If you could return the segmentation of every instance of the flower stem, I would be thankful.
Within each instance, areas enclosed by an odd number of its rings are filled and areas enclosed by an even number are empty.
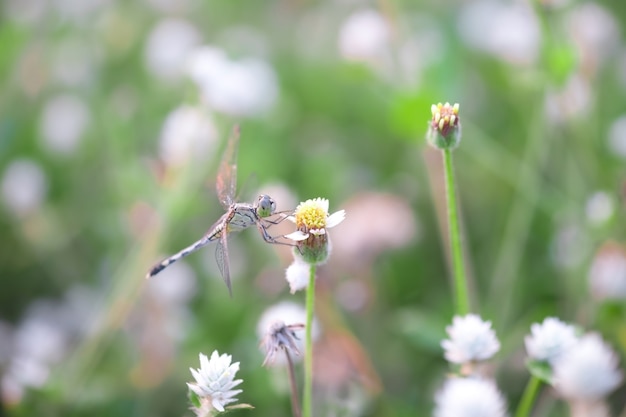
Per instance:
[[[301,417],[301,411],[299,405],[297,385],[294,368],[294,364],[288,349],[284,349],[284,353],[285,353],[288,364],[289,379],[290,383],[291,393],[291,400],[293,416],[296,417]]]
[[[541,383],[540,379],[533,375],[531,377],[526,387],[522,398],[516,412],[515,417],[527,417],[530,412],[539,388]]]
[[[306,305],[306,321],[305,336],[304,369],[305,367],[303,402],[303,417],[311,417],[312,407],[313,357],[312,334],[312,327],[314,307],[315,291],[315,275],[316,269],[315,265],[311,265],[310,268],[309,284],[307,288]]]
[[[445,177],[446,195],[448,218],[448,222],[455,287],[456,303],[456,315],[466,315],[469,311],[469,300],[465,273],[458,218],[454,172],[452,161],[452,154],[450,149],[443,149],[443,154]]]

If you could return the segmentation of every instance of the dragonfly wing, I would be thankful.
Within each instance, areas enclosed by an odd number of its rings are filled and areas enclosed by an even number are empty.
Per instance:
[[[224,208],[228,208],[233,202],[236,193],[237,171],[237,162],[238,146],[240,134],[240,129],[238,125],[235,125],[226,145],[226,148],[222,157],[216,181],[216,189],[219,200]]]
[[[216,249],[216,260],[221,274],[226,284],[229,291],[230,296],[232,297],[232,289],[230,277],[230,267],[228,254],[227,233],[223,233],[218,242]]]

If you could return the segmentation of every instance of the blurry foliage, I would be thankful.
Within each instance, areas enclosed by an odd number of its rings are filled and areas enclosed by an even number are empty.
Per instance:
[[[460,15],[470,6],[464,2],[381,1],[377,3],[277,1],[98,1],[91,7],[60,0],[48,2],[7,0],[0,25],[0,176],[18,158],[33,160],[45,175],[46,189],[34,209],[15,212],[5,203],[0,216],[0,261],[3,289],[0,293],[0,321],[11,329],[0,343],[0,372],[10,372],[12,341],[36,300],[47,299],[62,303],[69,289],[82,284],[95,293],[93,327],[77,333],[62,350],[44,386],[27,390],[17,404],[5,393],[4,412],[14,415],[189,415],[185,385],[199,353],[227,352],[241,362],[242,400],[256,409],[236,413],[261,416],[289,415],[289,403],[281,370],[263,370],[254,326],[263,310],[280,299],[302,300],[302,294],[290,296],[282,274],[289,258],[264,245],[254,230],[231,237],[231,262],[238,267],[231,300],[218,275],[211,247],[184,260],[195,272],[194,296],[172,311],[152,299],[144,275],[151,263],[199,238],[222,213],[212,190],[219,153],[193,156],[183,166],[167,167],[158,155],[161,130],[168,112],[185,103],[195,105],[201,100],[197,87],[182,75],[173,81],[160,78],[146,62],[145,50],[152,28],[166,17],[186,20],[198,30],[199,43],[221,48],[234,61],[253,56],[266,61],[275,72],[279,95],[267,111],[245,116],[213,111],[220,147],[233,123],[242,123],[238,182],[279,183],[291,189],[298,200],[319,196],[329,198],[332,212],[353,196],[365,191],[386,191],[403,198],[413,209],[419,232],[409,245],[377,256],[371,264],[354,266],[363,276],[351,276],[331,263],[323,274],[332,295],[344,279],[363,279],[370,291],[365,307],[349,312],[335,299],[338,322],[324,324],[349,329],[367,352],[381,380],[383,392],[363,405],[363,416],[430,416],[433,396],[448,370],[439,345],[453,312],[444,241],[440,233],[438,158],[423,147],[430,105],[439,101],[460,102],[464,136],[455,157],[475,306],[492,322],[503,345],[496,376],[513,410],[529,377],[523,366],[523,338],[532,323],[550,314],[602,332],[625,360],[624,306],[606,307],[592,303],[586,276],[596,248],[609,238],[624,242],[624,157],[609,147],[610,126],[626,109],[626,57],[623,36],[626,7],[620,2],[603,2],[617,29],[607,51],[592,43],[582,50],[566,20],[581,4],[573,0],[548,12],[538,5],[534,11],[540,33],[537,55],[526,62],[475,47],[459,28]],[[387,49],[366,63],[346,60],[337,45],[345,18],[365,7],[380,11],[392,27]],[[44,138],[43,112],[50,99],[65,92],[74,95],[89,110],[86,127],[70,152],[57,151]],[[598,190],[609,194],[615,209],[603,224],[590,223],[585,210],[588,197]],[[63,68],[61,47],[78,44],[79,56]],[[567,414],[564,406],[555,400],[543,409],[554,416]],[[572,95],[558,96],[573,78],[579,81]],[[624,397],[616,394],[612,404],[615,410],[624,408]],[[69,81],[60,79],[57,71],[75,71]],[[565,228],[575,228],[577,233],[559,240]],[[268,275],[281,283],[265,289]]]

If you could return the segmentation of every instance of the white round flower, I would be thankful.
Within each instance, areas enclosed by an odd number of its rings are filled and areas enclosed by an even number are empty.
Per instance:
[[[602,191],[597,191],[590,196],[587,200],[585,208],[587,217],[590,223],[597,225],[605,224],[613,215],[615,210],[613,199],[609,193]]]
[[[623,378],[622,372],[618,368],[618,357],[614,352],[602,339],[598,334],[592,333],[584,336],[570,349],[554,363],[554,386],[564,398],[588,401],[600,400],[614,390],[621,382]]]
[[[310,265],[302,261],[297,257],[296,257],[293,262],[286,270],[286,278],[289,284],[290,288],[290,292],[293,294],[300,290],[306,289],[308,286],[310,274]]]
[[[622,115],[614,121],[611,125],[609,129],[608,136],[608,148],[617,156],[626,159],[626,115]],[[625,62],[625,71],[626,69],[626,56],[624,60]]]
[[[434,416],[437,417],[502,417],[506,416],[506,403],[502,395],[493,382],[481,379],[465,378],[453,378],[447,380],[441,390],[436,394]]]
[[[577,338],[574,327],[563,322],[556,318],[548,317],[540,324],[536,323],[531,325],[531,335],[525,336],[525,344],[528,355],[533,359],[552,363],[577,342]]]
[[[204,159],[208,159],[216,147],[218,135],[217,129],[210,115],[198,107],[183,105],[173,110],[167,117],[162,128],[160,140],[160,154],[162,159],[170,165],[180,165],[186,163],[192,156],[198,156]]]
[[[77,149],[84,132],[89,125],[91,116],[88,108],[85,102],[78,97],[70,94],[62,94],[51,99],[45,104],[41,118],[40,126],[41,136],[47,149],[58,154],[68,155],[73,153]]]
[[[339,39],[339,48],[341,53],[346,59],[361,60],[372,60],[387,49],[389,45],[390,33],[391,32],[388,24],[381,14],[371,9],[359,11],[350,16],[343,24],[340,30]]]
[[[231,363],[232,359],[231,355],[224,354],[220,356],[218,352],[214,351],[211,356],[210,361],[205,354],[199,353],[201,367],[197,370],[189,368],[196,382],[192,383],[187,383],[188,387],[201,398],[205,398],[210,400],[212,406],[218,411],[223,412],[226,405],[238,401],[234,397],[243,391],[242,390],[232,390],[243,381],[241,380],[234,380],[235,375],[239,369],[239,362]]]
[[[191,52],[200,42],[200,35],[197,29],[187,20],[181,19],[168,18],[161,21],[154,27],[148,37],[147,43],[145,47],[145,59],[147,68],[156,76],[165,81],[174,81],[183,75],[186,60]]]
[[[274,70],[267,62],[253,58],[231,61],[222,50],[208,46],[204,46],[197,49],[191,54],[187,64],[187,73],[199,88],[203,98],[212,109],[227,114],[253,116],[269,110],[275,102],[278,96],[278,85]]]
[[[446,331],[451,339],[442,341],[441,344],[445,352],[445,358],[450,362],[459,364],[463,364],[468,362],[485,360],[491,358],[500,348],[500,344],[494,332],[491,328],[491,322],[482,320],[478,315],[473,314],[469,314],[463,317],[457,316],[454,317],[452,326],[447,326]]]
[[[19,159],[11,162],[3,174],[1,181],[2,197],[6,206],[16,215],[23,215],[31,212],[39,208],[43,202],[47,191],[47,179],[43,171],[39,165],[32,161],[24,159]]]

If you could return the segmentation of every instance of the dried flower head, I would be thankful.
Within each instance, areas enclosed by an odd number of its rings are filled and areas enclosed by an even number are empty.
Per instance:
[[[429,123],[429,127],[427,135],[427,139],[431,145],[439,149],[453,149],[457,147],[460,141],[461,135],[461,129],[459,115],[459,104],[450,105],[447,101],[445,104],[439,103],[431,106],[432,119]]]
[[[328,211],[329,203],[328,199],[316,198],[305,201],[299,204],[293,215],[288,218],[295,223],[297,231],[285,236],[285,237],[296,242],[297,253],[296,256],[300,256],[302,260],[308,264],[318,265],[326,262],[330,253],[330,242],[328,237],[327,230],[340,224],[345,219],[345,211],[341,210],[329,215]]]
[[[214,409],[220,412],[224,411],[226,405],[238,401],[234,397],[243,391],[242,390],[232,390],[243,381],[241,380],[235,380],[235,375],[239,369],[239,362],[231,363],[232,359],[231,355],[224,354],[220,356],[218,352],[214,351],[211,356],[210,361],[205,354],[199,353],[201,367],[197,370],[189,368],[196,382],[187,383],[190,390],[194,392],[199,398],[201,407],[194,410],[198,416],[202,416],[211,415]]]
[[[275,321],[270,327],[264,339],[262,340],[261,345],[266,351],[266,356],[262,365],[265,366],[273,363],[276,355],[281,349],[285,351],[290,351],[299,356],[300,352],[298,345],[299,338],[296,332],[304,329],[305,325],[301,323],[287,325],[282,321]]]
[[[469,314],[463,317],[457,316],[453,317],[453,325],[445,327],[450,339],[442,340],[441,345],[445,352],[445,358],[450,362],[460,364],[465,364],[469,362],[485,360],[491,358],[500,348],[500,344],[494,332],[491,328],[491,322],[482,320],[478,315],[473,314]]]

